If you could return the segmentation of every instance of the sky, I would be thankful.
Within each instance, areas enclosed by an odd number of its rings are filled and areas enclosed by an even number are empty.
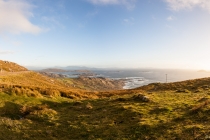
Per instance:
[[[102,68],[162,68],[185,69],[201,69],[210,70],[210,0],[0,0],[0,59],[15,62],[24,66],[44,67],[65,66],[84,66]]]

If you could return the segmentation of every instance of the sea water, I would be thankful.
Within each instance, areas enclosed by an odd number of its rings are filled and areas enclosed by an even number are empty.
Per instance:
[[[182,81],[192,79],[202,78],[206,77],[210,77],[210,72],[201,71],[193,70],[179,70],[159,69],[137,69],[133,70],[124,69],[126,70],[121,69],[119,70],[91,70],[91,74],[92,73],[97,77],[104,77],[114,79],[123,79],[125,80],[125,84],[124,89],[130,89],[138,87],[152,83],[160,82],[161,83]],[[77,75],[78,73],[68,72],[69,73],[65,73],[70,77],[77,77]]]

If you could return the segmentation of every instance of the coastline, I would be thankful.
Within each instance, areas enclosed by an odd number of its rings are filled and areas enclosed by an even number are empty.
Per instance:
[[[73,75],[76,77],[70,77],[67,75],[61,74],[61,73],[43,72],[38,72],[41,74],[52,78],[57,79],[61,82],[65,83],[66,86],[71,87],[93,91],[101,91],[118,90],[122,90],[126,84],[126,80],[124,79],[118,79],[103,77],[99,77],[87,74],[82,73],[81,75],[77,74],[78,75]]]
[[[80,76],[84,77],[95,78],[100,78],[100,77],[104,78],[108,78],[114,80],[122,80],[124,84],[120,84],[122,86],[114,89],[132,89],[152,83],[158,83],[156,82],[165,83],[166,81],[166,73],[167,75],[167,81],[168,83],[172,82],[185,81],[183,80],[195,79],[199,78],[210,77],[210,73],[194,71],[192,70],[173,70],[161,69],[163,70],[157,69],[147,69],[149,70],[143,69],[134,70],[122,70],[118,71],[114,70],[96,70],[88,71],[82,70],[66,72],[51,72],[47,75],[56,74],[56,77],[60,77],[62,74],[64,78],[65,77],[74,79],[80,77]],[[91,88],[93,89],[93,85],[90,86],[92,86]]]

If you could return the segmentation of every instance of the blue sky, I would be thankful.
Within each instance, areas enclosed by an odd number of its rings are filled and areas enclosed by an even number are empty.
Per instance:
[[[210,1],[208,0],[0,0],[0,59],[16,62],[24,66],[38,66],[42,67],[65,66],[76,65],[76,66],[103,67],[136,68],[170,68],[193,69],[210,69]]]

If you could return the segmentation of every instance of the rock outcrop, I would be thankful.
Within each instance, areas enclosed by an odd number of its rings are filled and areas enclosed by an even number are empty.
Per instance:
[[[68,77],[66,75],[53,73],[49,72],[39,72],[40,74],[53,78],[63,78]]]
[[[75,84],[76,86],[76,84],[80,85],[84,85],[85,88],[91,90],[103,91],[112,90],[116,90],[123,89],[124,84],[124,80],[115,80],[107,78],[101,77],[87,77],[81,76],[78,78],[73,79],[73,81]]]

